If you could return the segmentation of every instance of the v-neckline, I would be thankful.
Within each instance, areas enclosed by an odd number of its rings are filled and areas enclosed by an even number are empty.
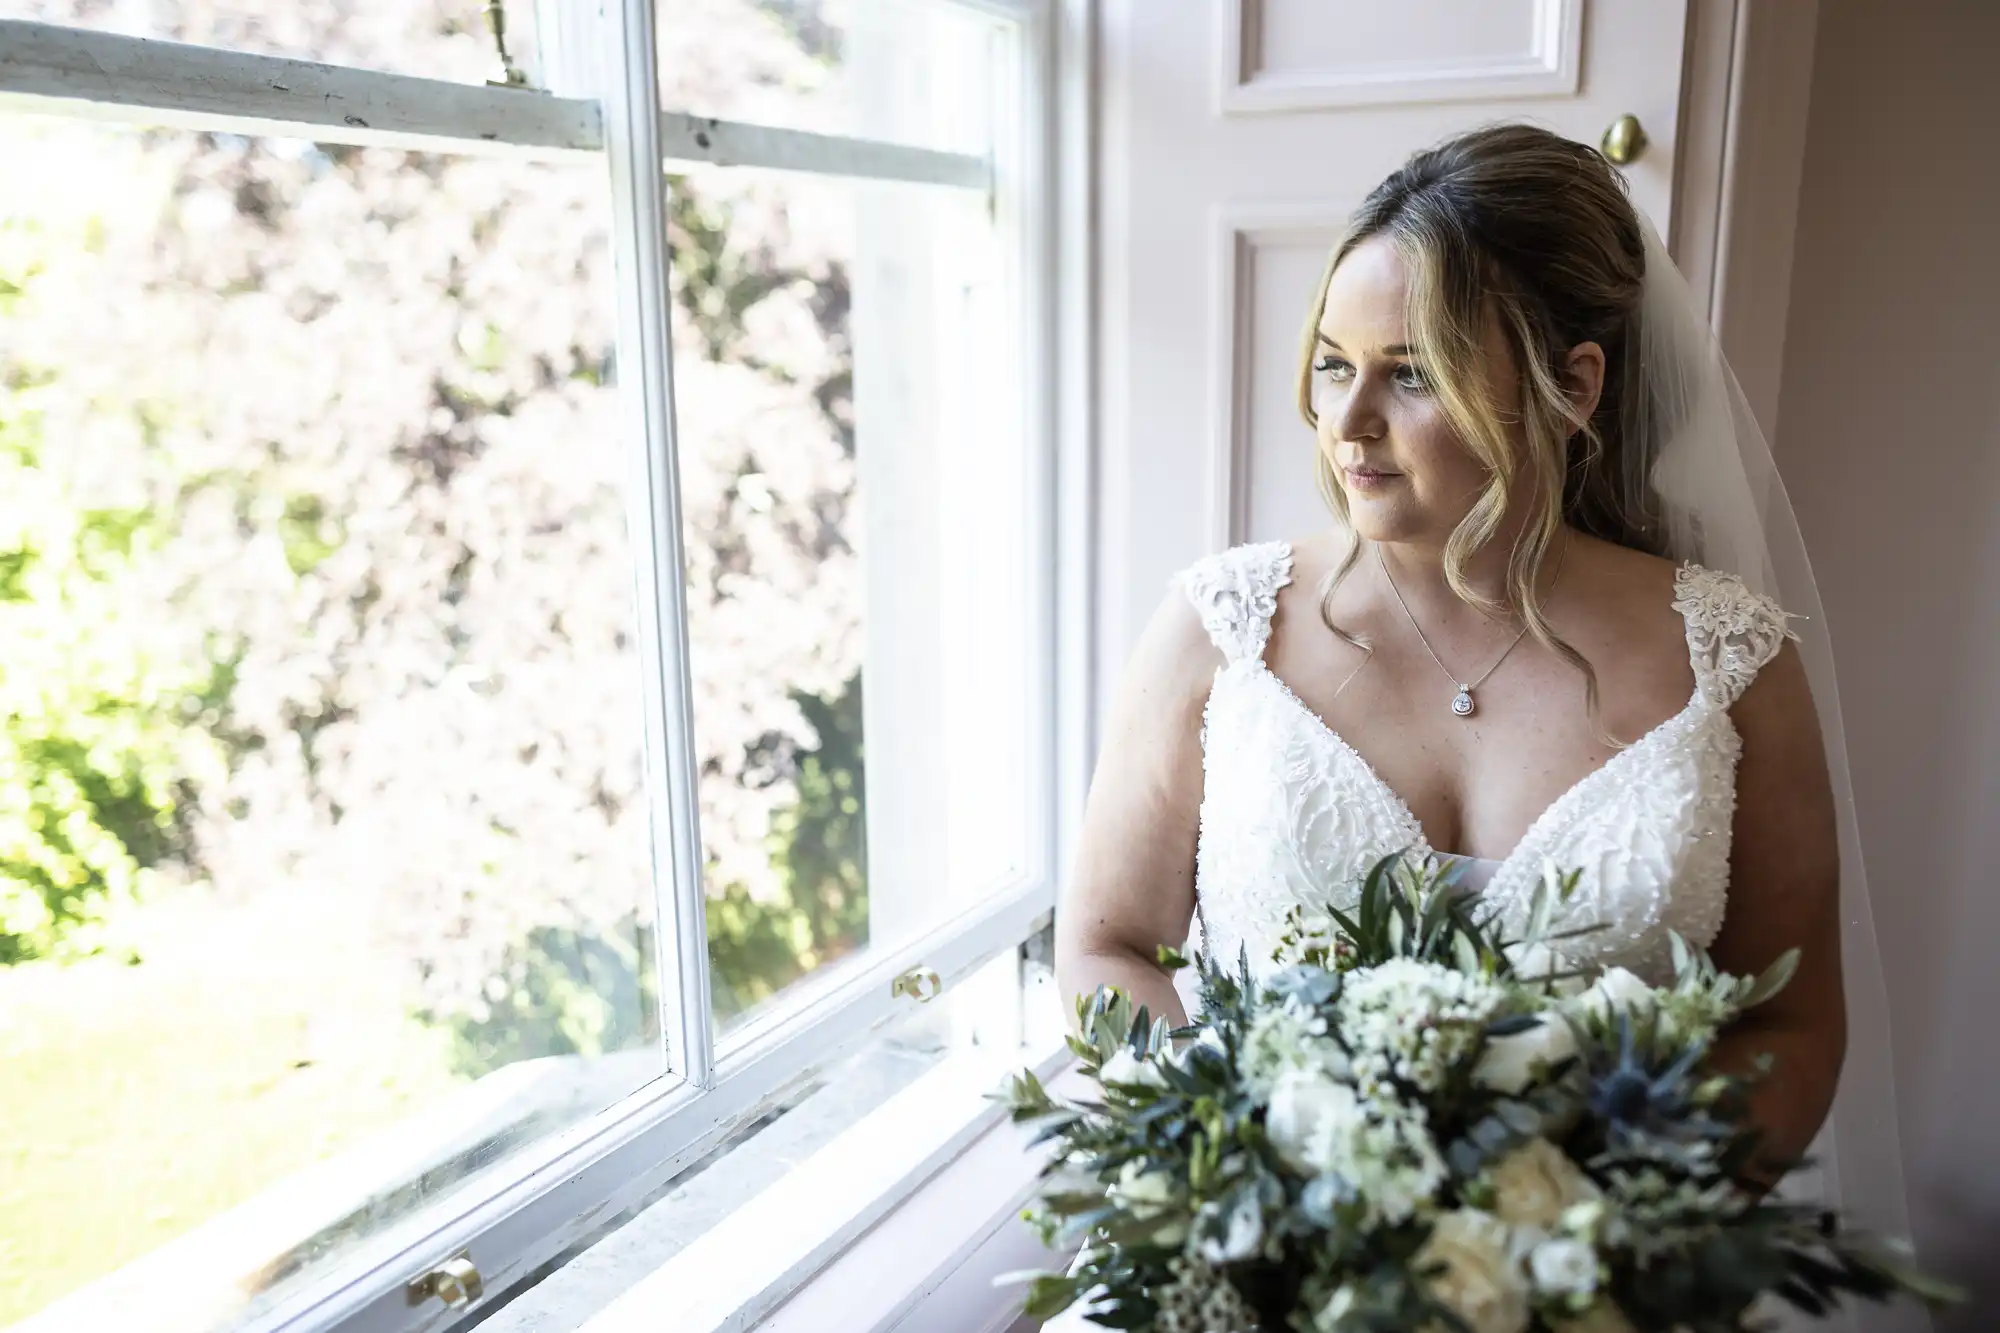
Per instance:
[[[1490,860],[1495,868],[1488,882],[1489,891],[1512,871],[1517,861],[1546,836],[1545,828],[1557,825],[1559,815],[1582,800],[1582,795],[1617,766],[1629,760],[1634,753],[1651,747],[1660,737],[1685,724],[1697,714],[1705,700],[1698,678],[1687,704],[1559,793],[1531,822],[1513,849],[1497,860],[1470,857],[1460,853],[1440,852],[1432,846],[1422,822],[1401,795],[1381,777],[1372,764],[1316,711],[1309,706],[1259,655],[1242,658],[1238,662],[1272,684],[1314,731],[1350,761],[1391,804],[1413,836],[1415,848],[1426,855],[1459,857],[1468,860]]]

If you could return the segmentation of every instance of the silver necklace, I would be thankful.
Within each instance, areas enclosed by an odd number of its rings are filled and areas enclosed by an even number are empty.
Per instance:
[[[1518,635],[1483,673],[1470,683],[1461,683],[1459,677],[1449,669],[1435,651],[1396,584],[1378,545],[1376,549],[1380,566],[1385,578],[1422,644],[1440,670],[1457,688],[1450,706],[1452,714],[1462,719],[1471,717],[1477,712],[1474,694],[1510,655],[1529,632],[1525,623]],[[1566,540],[1550,588],[1551,594],[1559,582],[1570,544]]]

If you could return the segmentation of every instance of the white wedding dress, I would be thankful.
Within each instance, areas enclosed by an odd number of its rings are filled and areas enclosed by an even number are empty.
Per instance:
[[[1291,581],[1292,551],[1286,542],[1241,546],[1201,560],[1178,578],[1223,658],[1207,701],[1203,737],[1205,779],[1197,854],[1196,889],[1201,948],[1231,964],[1244,949],[1254,974],[1267,974],[1289,910],[1300,904],[1351,907],[1360,879],[1383,856],[1406,850],[1467,862],[1464,881],[1501,908],[1504,921],[1518,929],[1546,861],[1584,874],[1575,895],[1554,914],[1555,930],[1598,928],[1564,944],[1569,961],[1588,970],[1620,965],[1655,983],[1671,980],[1670,931],[1706,948],[1721,929],[1727,903],[1736,767],[1742,744],[1728,711],[1790,635],[1786,613],[1735,576],[1686,564],[1677,573],[1674,607],[1683,618],[1695,687],[1685,707],[1575,784],[1536,819],[1518,846],[1502,861],[1476,861],[1431,848],[1415,815],[1369,764],[1275,675],[1263,660],[1279,591]],[[1084,1333],[1095,1328],[1076,1307],[1043,1326],[1046,1333]],[[1800,1328],[1795,1315],[1771,1309],[1781,1327]]]
[[[1788,636],[1786,614],[1734,576],[1686,565],[1677,572],[1675,608],[1683,617],[1696,688],[1683,709],[1587,775],[1547,808],[1505,860],[1473,864],[1467,876],[1517,929],[1546,862],[1583,873],[1577,893],[1555,913],[1555,930],[1596,929],[1563,945],[1572,963],[1590,969],[1621,965],[1655,984],[1671,979],[1670,931],[1705,948],[1720,931],[1727,900],[1736,765],[1742,745],[1728,711]],[[1299,904],[1349,907],[1368,868],[1392,852],[1451,855],[1430,847],[1416,817],[1361,756],[1295,695],[1263,661],[1278,591],[1291,580],[1292,553],[1288,543],[1241,546],[1204,559],[1179,579],[1225,660],[1208,699],[1203,736],[1205,779],[1195,881],[1204,949],[1229,964],[1246,948],[1253,971],[1268,971],[1288,911]]]

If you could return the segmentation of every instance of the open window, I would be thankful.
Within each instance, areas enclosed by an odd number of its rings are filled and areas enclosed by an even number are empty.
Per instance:
[[[0,1189],[0,1323],[170,1329],[439,1328],[524,1280],[885,1041],[935,1067],[963,1051],[1015,1062],[1023,1050],[1021,947],[1045,928],[1054,897],[1060,662],[1046,16],[1032,3],[608,0],[604,6],[33,2],[0,22],[0,384],[0,619],[8,713],[0,760],[0,1137],[23,1146]]]

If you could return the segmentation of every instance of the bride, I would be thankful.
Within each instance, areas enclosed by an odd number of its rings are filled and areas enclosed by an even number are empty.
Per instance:
[[[1670,975],[1670,931],[1706,948],[1725,971],[1755,974],[1792,947],[1803,959],[1791,985],[1722,1038],[1717,1059],[1741,1068],[1768,1052],[1783,1074],[1762,1084],[1755,1109],[1773,1162],[1799,1158],[1828,1119],[1849,1039],[1843,972],[1843,843],[1856,941],[1869,942],[1829,665],[1810,575],[1766,449],[1679,276],[1609,165],[1592,150],[1536,128],[1502,125],[1418,154],[1370,194],[1332,255],[1314,301],[1298,381],[1299,408],[1316,433],[1318,481],[1336,520],[1322,532],[1213,554],[1182,574],[1142,637],[1109,723],[1058,928],[1058,971],[1067,994],[1110,984],[1178,1023],[1184,1005],[1156,950],[1184,942],[1197,920],[1209,951],[1266,964],[1293,903],[1338,901],[1375,860],[1403,848],[1468,862],[1467,879],[1506,915],[1520,913],[1546,862],[1585,873],[1560,928],[1596,927],[1569,945],[1578,966],[1624,966],[1655,982]],[[1826,1166],[1850,1177],[1845,1205],[1874,1225],[1901,1228],[1901,1196],[1885,1052],[1871,1046],[1854,1136]],[[1808,657],[1829,725],[1816,713]]]

